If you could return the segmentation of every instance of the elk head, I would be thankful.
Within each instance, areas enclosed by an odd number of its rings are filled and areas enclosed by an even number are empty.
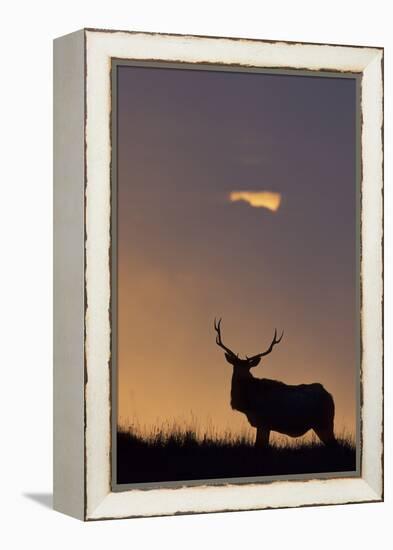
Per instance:
[[[262,357],[270,354],[274,346],[282,341],[283,333],[277,340],[277,331],[275,328],[273,339],[270,345],[266,351],[260,353],[250,357],[246,356],[246,358],[244,359],[239,358],[239,354],[236,354],[231,350],[223,344],[221,334],[221,319],[219,319],[217,323],[216,319],[214,322],[214,327],[217,334],[216,338],[216,342],[218,346],[222,348],[225,352],[225,357],[227,361],[231,364],[239,371],[244,371],[248,372],[252,368],[258,365]]]

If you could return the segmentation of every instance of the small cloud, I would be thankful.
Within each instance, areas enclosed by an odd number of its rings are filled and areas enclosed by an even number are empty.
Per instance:
[[[232,191],[229,196],[230,202],[234,202],[241,201],[247,202],[250,206],[258,208],[266,208],[274,212],[277,211],[280,206],[281,202],[281,194],[276,192],[264,191]]]

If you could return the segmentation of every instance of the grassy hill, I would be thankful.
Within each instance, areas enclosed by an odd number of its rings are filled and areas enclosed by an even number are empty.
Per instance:
[[[247,477],[298,474],[311,474],[354,471],[356,467],[356,447],[350,438],[339,438],[336,447],[326,447],[314,440],[291,443],[273,443],[268,450],[255,449],[252,440],[249,436],[234,436],[230,434],[218,437],[198,436],[194,430],[176,430],[170,433],[158,429],[147,436],[143,436],[131,429],[119,429],[117,437],[117,467],[118,483],[130,483]]]

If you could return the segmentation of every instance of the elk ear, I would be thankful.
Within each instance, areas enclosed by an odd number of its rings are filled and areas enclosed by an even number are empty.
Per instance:
[[[230,354],[226,353],[225,352],[225,357],[227,361],[228,362],[233,365],[234,365],[234,359]]]
[[[250,368],[256,367],[260,362],[261,358],[259,357],[249,360],[248,364]]]

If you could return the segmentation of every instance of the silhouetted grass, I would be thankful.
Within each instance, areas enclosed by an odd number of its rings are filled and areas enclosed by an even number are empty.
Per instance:
[[[336,447],[326,447],[315,440],[288,443],[283,440],[273,443],[268,450],[256,450],[250,432],[238,435],[229,432],[221,436],[215,435],[201,435],[191,428],[182,430],[175,428],[171,431],[157,428],[147,435],[143,436],[137,431],[122,428],[117,432],[117,483],[131,483],[196,480],[201,479],[230,478],[300,474],[310,474],[354,471],[356,467],[356,451],[354,443],[349,437],[339,438]]]

